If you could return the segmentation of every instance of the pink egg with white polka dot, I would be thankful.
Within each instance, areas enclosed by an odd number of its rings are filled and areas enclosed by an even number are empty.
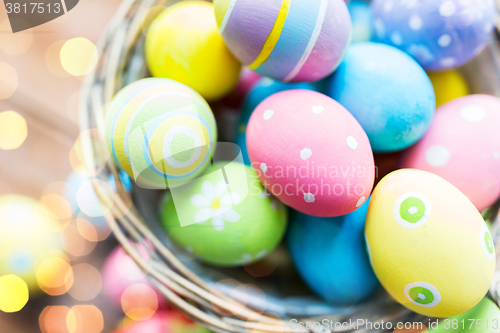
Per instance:
[[[403,167],[420,169],[435,173],[447,180],[464,193],[480,211],[490,206],[500,195],[500,99],[489,95],[471,95],[456,99],[438,108],[434,119],[429,130],[420,142],[410,149],[403,158]]]
[[[325,95],[310,90],[291,90],[275,94],[266,99],[256,108],[251,117],[247,129],[247,143],[250,160],[260,179],[269,192],[291,207],[303,213],[321,217],[333,217],[347,214],[359,208],[370,195],[374,182],[374,159],[370,144],[366,134],[359,123],[342,105]]]

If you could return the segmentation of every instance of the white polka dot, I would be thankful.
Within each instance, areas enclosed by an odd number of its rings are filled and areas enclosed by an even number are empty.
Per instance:
[[[409,26],[412,30],[417,31],[421,29],[423,25],[423,22],[421,17],[416,14],[415,14],[411,16],[409,22]]]
[[[493,154],[493,157],[496,159],[500,159],[500,153],[497,151],[496,150]]]
[[[260,165],[260,169],[261,169],[263,173],[267,173],[268,169],[266,164],[265,163],[261,163]]]
[[[442,34],[438,40],[438,45],[442,47],[446,47],[450,45],[452,40],[451,36],[448,34]]]
[[[390,12],[393,8],[394,3],[390,1],[389,1],[385,3],[383,10],[386,12]]]
[[[375,34],[376,32],[377,37],[382,38],[385,36],[386,31],[385,26],[382,20],[380,19],[376,19],[374,22]]]
[[[403,43],[403,39],[401,34],[398,32],[393,32],[391,35],[391,40],[393,44],[397,45],[401,45]]]
[[[306,160],[310,158],[312,155],[312,150],[309,148],[305,148],[301,150],[300,155],[300,156],[302,160]]]
[[[418,212],[418,208],[414,206],[409,208],[408,209],[408,213],[412,215],[416,214]]]
[[[309,193],[304,193],[304,201],[307,203],[311,203],[315,202],[315,196],[313,194]]]
[[[358,146],[358,143],[356,139],[352,136],[348,136],[346,139],[346,140],[348,147],[352,149],[352,150],[356,150]]]
[[[252,256],[249,254],[244,254],[243,253],[242,258],[244,262],[248,262],[252,260]]]
[[[361,196],[363,197],[360,197],[356,205],[357,209],[358,208],[366,201],[366,197],[365,196]]]
[[[264,189],[262,192],[261,190],[260,197],[264,199],[265,198],[266,198],[270,196],[270,193],[266,190],[268,189]]]
[[[265,111],[263,115],[263,119],[266,120],[267,120],[271,119],[274,114],[274,111],[269,109]]]
[[[448,67],[454,66],[456,63],[456,59],[452,57],[448,57],[440,60],[440,64],[443,66]]]
[[[418,299],[419,298],[423,300],[425,299],[425,295],[421,293],[419,293],[418,295]]]
[[[460,114],[461,118],[469,122],[474,123],[480,122],[485,119],[487,113],[485,109],[481,106],[476,104],[470,104],[472,105],[467,105],[461,108],[460,110]]]
[[[430,166],[437,167],[441,167],[446,165],[449,161],[451,157],[451,154],[449,150],[445,147],[441,145],[433,145],[427,149],[425,159],[426,157],[426,161]]]
[[[455,5],[453,1],[446,1],[442,3],[439,9],[439,12],[441,16],[445,17],[449,17],[455,14],[456,10],[456,9]]]
[[[312,111],[313,113],[318,114],[322,113],[325,109],[322,105],[317,105],[312,107]]]

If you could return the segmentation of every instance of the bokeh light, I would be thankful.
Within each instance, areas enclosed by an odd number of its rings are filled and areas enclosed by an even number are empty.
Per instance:
[[[152,288],[145,284],[137,284],[130,286],[126,289],[121,298],[122,309],[127,316],[133,320],[138,321],[146,320],[152,317],[158,309],[158,299],[156,293]]]
[[[39,323],[42,333],[70,333],[67,327],[67,318],[70,308],[66,306],[46,306],[40,315],[39,319]]]
[[[41,289],[48,294],[53,296],[65,294],[73,284],[74,280],[73,271],[68,259],[63,255],[49,257],[44,260],[38,265],[36,273],[38,283]]]
[[[11,150],[19,148],[27,138],[28,132],[27,125],[26,121],[23,116],[18,113],[14,111],[6,111],[4,112],[0,112],[0,149],[7,150]]]
[[[90,221],[83,217],[78,217],[76,220],[77,229],[81,236],[90,242],[97,242],[105,240],[111,234],[111,230],[108,225],[100,225],[97,227]]]
[[[61,78],[65,77],[69,77],[70,75],[62,66],[61,62],[60,57],[61,50],[64,45],[66,41],[64,40],[60,40],[52,43],[47,49],[45,55],[45,59],[46,65],[49,71],[54,75]]]
[[[25,53],[29,50],[32,45],[34,40],[34,34],[29,30],[27,31],[23,31],[15,34],[11,33],[0,33],[0,50],[8,54],[13,55],[20,55]],[[10,23],[8,18],[4,18],[0,23],[0,31],[11,31]]]
[[[29,290],[26,282],[19,277],[11,274],[0,277],[0,311],[11,313],[20,311],[27,303],[29,299]]]
[[[66,220],[71,218],[72,214],[71,207],[69,203],[65,198],[58,194],[44,194],[40,200],[43,205],[50,211],[55,218],[62,220]]]
[[[102,312],[98,308],[93,305],[76,305],[69,311],[66,317],[66,323],[69,333],[101,333],[104,328],[104,320]]]
[[[0,76],[0,100],[10,98],[18,88],[18,78],[17,71],[10,65],[4,62],[0,62],[0,73],[3,73]]]
[[[74,266],[73,268],[74,282],[72,286],[68,292],[73,298],[79,301],[90,301],[94,299],[100,292],[102,287],[102,281],[100,272],[96,268],[91,265],[86,263],[82,263]]]
[[[91,72],[96,65],[98,60],[98,52],[96,47],[92,42],[87,39],[82,37],[67,40],[60,51],[60,58],[62,66],[67,72],[74,76],[82,76]]]
[[[80,234],[76,221],[73,220],[62,232],[61,236],[62,242],[63,247],[70,256],[74,258],[78,258],[90,254],[94,249],[97,244],[86,239]]]
[[[81,133],[71,150],[69,158],[73,170],[83,175],[90,177],[95,176],[102,171],[110,156],[106,143],[101,140],[97,129],[90,129],[92,130],[87,130]],[[95,151],[94,160],[90,162],[86,161],[84,151],[85,147],[90,147]]]
[[[112,199],[113,195],[112,191],[107,183],[97,179],[93,179],[83,183],[80,187],[77,192],[77,200],[78,206],[82,212],[91,217],[100,217],[109,212],[113,203]],[[100,189],[105,197],[110,199],[106,201],[99,199],[96,194],[96,188]]]

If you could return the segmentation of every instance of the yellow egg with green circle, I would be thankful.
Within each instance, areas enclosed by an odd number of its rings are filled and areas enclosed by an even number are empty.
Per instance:
[[[455,70],[448,70],[450,71],[436,72],[429,72],[428,75],[433,85],[435,93],[436,99],[436,106],[438,107],[457,98],[465,96],[469,94],[469,89],[467,83],[465,79],[459,71]]]
[[[173,79],[194,89],[209,101],[214,101],[223,97],[233,90],[237,83],[241,66],[240,62],[236,59],[226,46],[218,30],[212,4],[204,1],[182,1],[167,8],[154,20],[147,33],[145,46],[147,63],[153,76]]]
[[[367,215],[365,230],[367,246],[374,271],[382,285],[396,301],[413,311],[430,317],[447,317],[459,315],[469,310],[481,301],[489,289],[495,270],[495,251],[491,235],[481,215],[466,196],[444,179],[429,172],[413,169],[400,169],[384,177],[374,190]]]

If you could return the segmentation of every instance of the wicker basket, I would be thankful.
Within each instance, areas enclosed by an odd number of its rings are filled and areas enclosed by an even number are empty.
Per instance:
[[[313,296],[284,296],[284,292],[259,292],[267,287],[260,282],[249,281],[256,284],[260,283],[258,288],[246,287],[234,288],[238,284],[235,279],[227,279],[228,276],[241,277],[241,270],[216,270],[194,261],[168,241],[157,220],[157,213],[159,191],[148,191],[135,187],[131,195],[124,191],[114,165],[107,158],[103,135],[105,107],[120,88],[131,82],[146,77],[148,73],[144,58],[144,32],[155,15],[167,4],[168,0],[125,0],[115,15],[98,47],[102,51],[96,69],[86,77],[83,88],[80,117],[82,133],[81,138],[86,164],[103,182],[95,182],[96,191],[104,205],[111,207],[109,222],[116,237],[126,250],[170,303],[215,332],[309,332],[388,331],[387,326],[370,329],[363,327],[334,325],[333,330],[317,327],[310,329],[291,328],[290,320],[295,319],[302,322],[317,322],[327,319],[337,323],[355,322],[360,319],[376,322],[392,323],[392,331],[399,322],[419,322],[428,323],[429,318],[418,315],[395,303],[382,290],[364,304],[345,309],[334,309]],[[484,92],[500,96],[500,67],[499,18],[497,25],[496,39],[473,61],[462,69],[474,93]],[[500,269],[496,275],[489,294],[497,303],[500,298]],[[116,190],[113,194],[105,185],[110,173],[117,182]],[[489,218],[493,220],[500,206],[500,202],[489,211]],[[496,243],[499,238],[497,220],[492,233]],[[148,257],[141,255],[137,248],[138,243],[147,250]],[[286,257],[277,259],[287,263],[286,251],[275,251],[278,257],[281,253]]]

